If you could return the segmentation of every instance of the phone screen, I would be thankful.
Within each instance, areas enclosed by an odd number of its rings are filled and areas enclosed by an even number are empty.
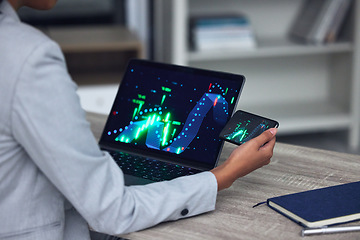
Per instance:
[[[239,110],[232,117],[221,132],[220,134],[220,138],[227,141],[240,145],[253,138],[259,136],[263,132],[270,128],[278,127],[279,125],[278,121],[273,120],[260,116],[247,112]]]

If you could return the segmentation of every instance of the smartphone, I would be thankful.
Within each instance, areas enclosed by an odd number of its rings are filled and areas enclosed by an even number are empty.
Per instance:
[[[235,144],[240,145],[253,138],[259,136],[263,132],[270,128],[278,128],[279,124],[277,121],[247,112],[239,110],[234,114],[221,132],[219,137],[224,140]]]

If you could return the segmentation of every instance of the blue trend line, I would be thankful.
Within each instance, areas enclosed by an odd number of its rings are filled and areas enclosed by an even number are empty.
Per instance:
[[[183,128],[179,134],[177,138],[174,139],[173,143],[164,149],[162,150],[173,152],[178,154],[184,151],[196,136],[204,119],[204,118],[211,108],[213,108],[213,117],[216,122],[220,124],[225,124],[227,119],[228,111],[228,104],[226,100],[220,94],[205,93],[200,99],[190,113],[185,123]]]
[[[213,108],[213,117],[214,121],[220,124],[225,124],[227,120],[228,110],[228,104],[224,97],[219,94],[205,93],[197,103],[188,116],[184,126],[176,138],[173,139],[171,144],[163,149],[161,150],[179,154],[183,152],[193,140],[196,136],[207,113]],[[133,122],[125,128],[125,130],[116,137],[115,141],[129,143],[138,137],[139,133],[143,131],[147,131],[146,146],[155,149],[160,149],[161,137],[159,133],[164,129],[164,123],[157,120],[155,120],[150,123],[149,119],[147,120]]]

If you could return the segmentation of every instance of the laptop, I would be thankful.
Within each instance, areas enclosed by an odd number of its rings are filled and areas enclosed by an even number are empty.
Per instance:
[[[101,149],[109,152],[124,173],[126,185],[140,185],[158,181],[170,180],[180,176],[190,175],[213,169],[216,165],[220,156],[223,142],[219,137],[220,132],[232,115],[237,103],[245,81],[244,76],[233,74],[143,60],[134,59],[129,61],[99,142]]]

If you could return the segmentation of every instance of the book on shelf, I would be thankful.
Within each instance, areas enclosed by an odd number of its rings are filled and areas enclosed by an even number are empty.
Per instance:
[[[201,51],[208,50],[231,49],[231,50],[238,49],[253,49],[256,45],[254,34],[249,20],[246,16],[237,14],[235,15],[200,16],[190,18],[190,37],[191,47],[195,50]]]
[[[290,29],[289,34],[292,39],[306,43],[315,44],[333,43],[338,39],[341,28],[344,21],[350,8],[352,0],[306,0],[300,9]]]
[[[267,205],[278,212],[289,218],[300,225],[311,228],[316,228],[358,220],[360,219],[360,181],[328,187],[291,194],[271,198],[267,200]]]

